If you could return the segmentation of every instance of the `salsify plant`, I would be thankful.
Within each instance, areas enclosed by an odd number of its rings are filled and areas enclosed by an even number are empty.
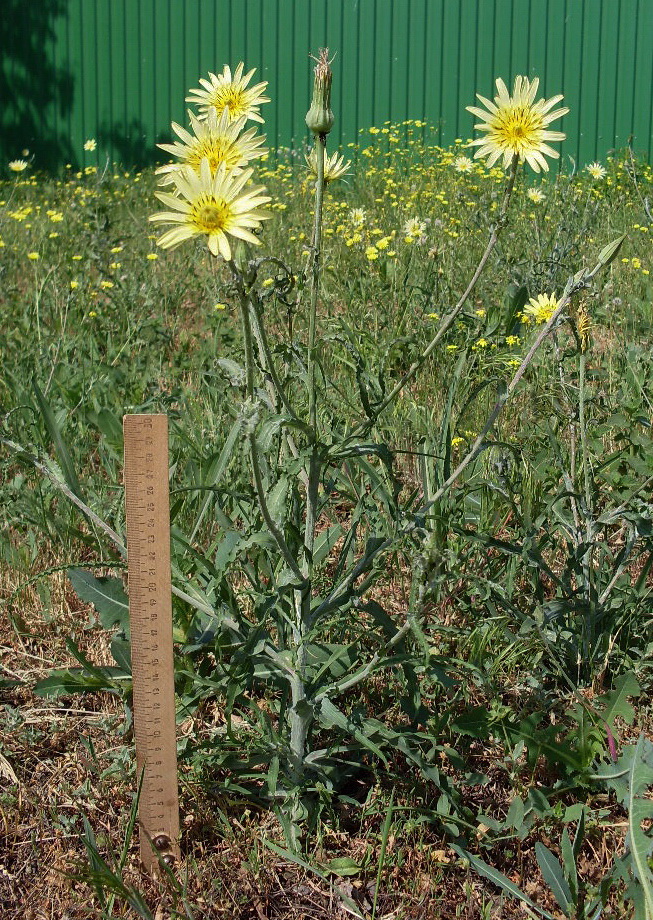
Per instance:
[[[166,250],[194,241],[205,242],[226,290],[239,305],[245,367],[229,356],[218,359],[234,385],[235,420],[210,477],[196,488],[202,506],[190,536],[173,532],[177,555],[173,563],[174,594],[195,616],[183,631],[177,678],[186,706],[215,694],[224,701],[230,724],[227,738],[211,739],[205,759],[255,785],[259,799],[275,805],[290,847],[298,849],[312,804],[323,802],[340,783],[371,758],[386,764],[392,755],[405,758],[442,792],[438,808],[454,829],[465,821],[439,762],[447,748],[426,731],[421,681],[443,688],[459,664],[434,655],[422,621],[424,557],[438,512],[451,489],[491,442],[493,427],[545,339],[564,315],[571,301],[617,253],[620,239],[605,247],[593,269],[582,269],[569,279],[560,297],[544,291],[532,306],[545,321],[511,379],[502,382],[485,424],[453,469],[449,462],[438,467],[428,491],[405,489],[396,466],[396,451],[381,438],[383,421],[437,351],[468,303],[505,227],[518,172],[525,162],[537,170],[547,168],[545,157],[557,155],[547,143],[565,137],[548,126],[568,110],[552,110],[561,97],[535,101],[539,82],[518,76],[511,95],[499,79],[494,103],[479,97],[488,110],[471,109],[486,120],[478,126],[485,134],[475,155],[506,166],[505,186],[484,252],[455,303],[445,310],[427,346],[389,380],[367,368],[341,326],[334,331],[323,319],[323,206],[326,187],[349,169],[337,152],[327,155],[327,140],[335,119],[331,107],[332,73],[326,48],[316,61],[312,102],[305,120],[313,141],[307,161],[315,185],[308,263],[298,271],[279,254],[265,252],[264,225],[275,203],[255,178],[254,162],[264,153],[263,140],[247,122],[260,122],[266,83],[249,86],[253,71],[243,75],[244,65],[211,75],[186,100],[200,109],[189,116],[190,131],[173,124],[179,142],[161,147],[178,159],[160,170],[162,209],[150,218],[165,229],[157,243]],[[377,588],[395,561],[414,571],[405,613],[398,623],[383,609]],[[251,492],[225,488],[213,502],[214,483],[242,444],[246,452]],[[100,520],[53,468],[42,469],[124,554],[121,537]],[[350,354],[355,385],[336,377],[328,351],[334,339]],[[230,713],[251,709],[257,740],[234,741]],[[383,687],[392,713],[383,719],[368,712],[365,697],[371,684]],[[451,421],[446,409],[440,422],[442,454],[451,459]],[[272,307],[287,311],[288,334],[279,334]],[[418,220],[405,233],[417,239],[422,231]],[[215,528],[206,526],[209,509],[215,512]],[[343,402],[353,411],[354,422],[344,417]],[[196,545],[206,532],[209,542],[202,551]]]

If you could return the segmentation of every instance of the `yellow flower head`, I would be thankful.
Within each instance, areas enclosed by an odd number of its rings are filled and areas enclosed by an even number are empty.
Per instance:
[[[29,164],[23,159],[17,159],[19,160],[14,160],[8,163],[8,168],[12,171],[18,173],[22,172],[27,169]]]
[[[171,127],[181,140],[171,144],[159,144],[158,146],[179,159],[182,163],[168,164],[157,169],[155,173],[163,175],[162,184],[170,184],[172,180],[170,174],[184,165],[190,166],[199,174],[200,164],[203,158],[208,159],[213,174],[223,162],[230,170],[239,171],[251,160],[261,156],[267,152],[262,146],[265,141],[265,136],[256,136],[256,129],[252,128],[241,134],[247,120],[245,116],[234,120],[226,109],[218,116],[215,109],[211,108],[203,122],[189,112],[193,134],[173,122]]]
[[[232,254],[229,236],[259,245],[259,239],[251,230],[261,228],[261,220],[269,219],[270,214],[258,207],[269,202],[270,198],[261,194],[265,189],[261,186],[244,189],[252,174],[252,169],[247,169],[236,175],[221,164],[213,175],[207,158],[201,161],[199,174],[189,166],[183,167],[172,174],[176,194],[157,192],[155,196],[172,210],[156,213],[149,220],[173,225],[157,241],[162,248],[172,248],[197,235],[206,235],[209,249],[214,256],[222,255],[225,260],[231,260]]]
[[[529,303],[523,307],[523,319],[541,324],[549,321],[559,306],[559,302],[555,295],[540,294],[537,298],[530,298]]]
[[[420,239],[424,238],[426,231],[426,223],[415,217],[416,218],[411,218],[404,224],[404,233],[408,239]]]
[[[185,101],[198,105],[200,112],[200,118],[204,118],[212,107],[219,116],[228,108],[230,121],[243,117],[263,124],[263,119],[259,113],[260,104],[271,101],[263,94],[268,82],[263,82],[248,88],[248,84],[255,71],[254,69],[243,76],[244,63],[240,62],[232,76],[230,67],[226,64],[221,75],[209,74],[209,80],[199,79],[203,89],[192,89]]]
[[[351,165],[351,161],[344,162],[344,156],[338,156],[338,152],[334,152],[330,157],[325,155],[324,166],[324,178],[325,184],[339,179],[346,175]],[[312,173],[317,177],[317,156],[315,148],[312,148],[309,154],[305,155],[306,162]]]
[[[454,161],[454,167],[457,172],[464,173],[468,173],[472,171],[473,167],[473,161],[469,157],[463,156],[458,156]]]
[[[89,138],[84,144],[84,150],[90,152],[96,151],[97,146],[97,141],[93,138]]]
[[[516,155],[521,163],[526,160],[535,172],[548,171],[545,155],[556,158],[560,155],[548,145],[545,141],[562,141],[566,136],[563,132],[547,130],[550,123],[568,112],[568,108],[562,108],[552,112],[551,110],[564,96],[559,95],[547,100],[543,99],[533,102],[540,82],[537,78],[530,82],[527,77],[517,76],[514,82],[513,92],[511,96],[501,78],[496,80],[497,94],[493,102],[478,94],[477,97],[488,111],[470,105],[466,109],[484,121],[475,125],[476,129],[486,132],[486,136],[471,142],[473,146],[479,146],[474,158],[488,156],[487,166],[491,167],[502,157],[504,168],[508,168]]]
[[[603,166],[597,162],[593,162],[595,163],[588,164],[585,168],[592,178],[596,180],[600,180],[604,178],[607,174],[607,170]]]
[[[544,193],[540,189],[534,188],[529,188],[526,193],[528,198],[534,203],[538,204],[544,201],[546,197]]]

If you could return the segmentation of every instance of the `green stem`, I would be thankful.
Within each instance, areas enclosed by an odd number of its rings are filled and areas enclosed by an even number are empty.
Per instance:
[[[254,484],[262,515],[268,529],[290,569],[301,584],[305,581],[304,576],[289,548],[281,531],[274,521],[269,511],[263,482],[255,431],[249,431],[248,438],[253,478]],[[246,371],[246,395],[249,401],[254,399],[254,365],[253,342],[250,314],[251,307],[248,295],[242,283],[239,288]]]
[[[596,599],[592,575],[593,571],[592,563],[594,534],[591,471],[587,442],[585,389],[586,383],[586,354],[582,350],[579,359],[579,429],[581,449],[581,463],[583,474],[584,495],[585,541],[586,547],[582,560],[583,577],[588,605],[586,616],[586,625],[583,638],[583,661],[588,665],[595,625],[594,612]]]
[[[317,135],[315,141],[317,172],[312,250],[307,372],[308,382],[309,420],[312,441],[306,492],[306,509],[304,535],[304,557],[302,567],[304,588],[295,592],[296,616],[295,639],[296,644],[294,665],[296,676],[292,683],[292,699],[290,748],[293,779],[299,785],[303,778],[306,743],[313,718],[311,708],[305,703],[306,697],[305,672],[306,668],[306,636],[310,628],[312,559],[314,548],[320,473],[317,422],[316,363],[316,337],[320,271],[324,181],[324,164],[326,135]]]

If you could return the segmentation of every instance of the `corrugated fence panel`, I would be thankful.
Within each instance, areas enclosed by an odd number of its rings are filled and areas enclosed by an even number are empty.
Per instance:
[[[0,156],[11,160],[28,148],[38,168],[116,161],[140,166],[162,158],[155,144],[171,137],[170,122],[187,123],[185,96],[210,71],[219,72],[224,63],[256,68],[256,80],[268,80],[271,103],[264,108],[269,146],[301,146],[307,138],[304,119],[312,88],[312,54],[327,45],[334,56],[334,144],[355,142],[361,129],[409,119],[424,119],[436,126],[436,137],[443,145],[472,135],[473,118],[465,110],[478,92],[491,98],[496,76],[510,83],[517,73],[540,77],[542,95],[564,94],[570,113],[559,126],[568,134],[561,150],[582,165],[632,141],[636,150],[650,159],[653,152],[653,0],[38,0],[4,0],[0,26]],[[84,151],[84,142],[95,137],[98,150]]]

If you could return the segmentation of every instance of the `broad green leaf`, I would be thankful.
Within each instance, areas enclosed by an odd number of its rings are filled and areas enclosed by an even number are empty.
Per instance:
[[[129,612],[128,599],[121,579],[116,577],[97,577],[83,568],[70,569],[68,574],[72,585],[77,594],[82,601],[93,604],[98,612],[103,628],[108,629],[118,625],[127,632],[129,625]]]
[[[642,734],[636,745],[631,745],[626,748],[616,764],[602,765],[597,771],[596,777],[605,781],[615,792],[627,811],[628,819],[628,833],[626,838],[627,856],[632,864],[633,873],[640,887],[642,900],[645,906],[646,920],[653,918],[653,874],[648,860],[653,846],[653,839],[642,826],[642,822],[653,818],[653,801],[646,797],[649,788],[653,783],[653,743]]]
[[[332,874],[343,877],[358,875],[362,871],[360,865],[352,859],[347,857],[341,857],[332,860],[323,867],[327,874]]]
[[[635,716],[635,710],[628,700],[628,697],[640,697],[641,689],[634,675],[630,671],[616,679],[614,689],[601,698],[599,702],[603,704],[602,717],[611,727],[614,723],[614,719],[618,716],[622,718],[631,726]]]

